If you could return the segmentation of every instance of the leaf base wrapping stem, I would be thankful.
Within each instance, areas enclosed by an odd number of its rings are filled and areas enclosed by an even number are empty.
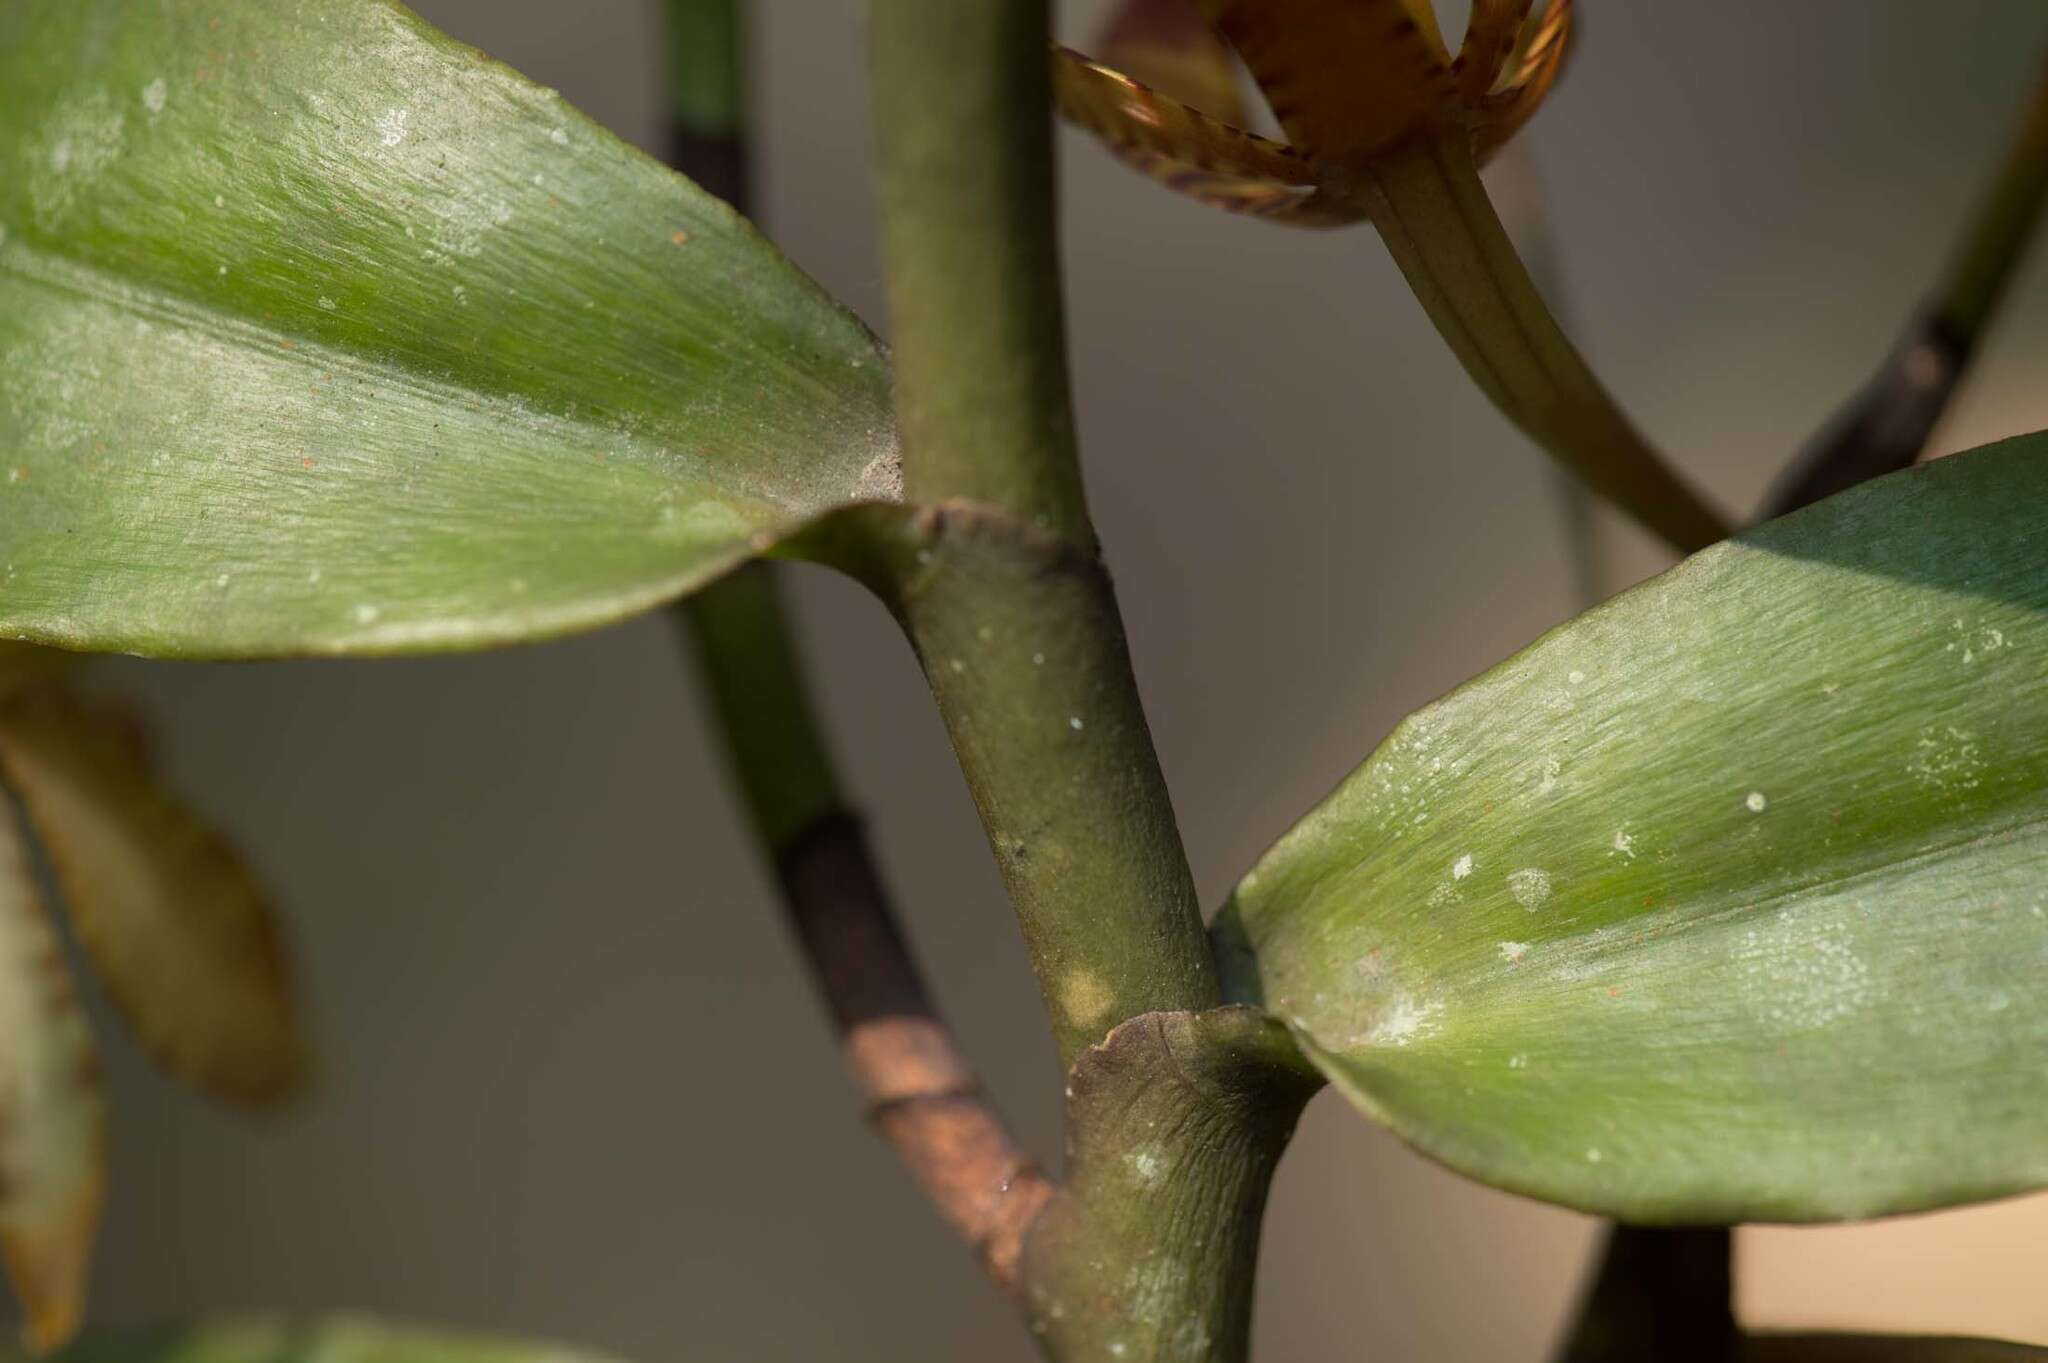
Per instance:
[[[1305,1065],[1280,1025],[1256,1009],[1232,1006],[1200,1013],[1153,1013],[1129,1019],[1084,1054],[1069,1076],[1066,1179],[1026,1241],[1024,1266],[1027,1311],[1043,1351],[1057,1363],[1237,1363],[1246,1358],[1260,1224],[1273,1172],[1304,1105],[1323,1080]]]

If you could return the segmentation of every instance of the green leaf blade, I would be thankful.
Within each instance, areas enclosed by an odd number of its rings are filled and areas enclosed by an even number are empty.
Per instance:
[[[585,627],[645,608],[707,579],[833,506],[888,492],[895,452],[884,362],[872,338],[721,203],[618,142],[545,92],[377,0],[247,6],[192,0],[161,6],[14,0],[0,7],[0,433],[1,632],[64,645],[194,656],[469,647]]]
[[[2038,988],[2048,956],[2048,591],[2039,524],[2048,500],[2047,440],[2032,436],[1888,479],[1722,545],[1578,620],[1414,717],[1245,878],[1220,930],[1255,956],[1258,987],[1340,1089],[1423,1150],[1485,1181],[1572,1206],[1646,1223],[1833,1220],[1968,1202],[2048,1184],[2048,1000]]]

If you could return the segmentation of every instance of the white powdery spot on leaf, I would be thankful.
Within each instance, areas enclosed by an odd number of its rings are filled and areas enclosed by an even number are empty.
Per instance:
[[[105,89],[79,95],[58,107],[44,124],[41,154],[31,159],[27,194],[38,226],[52,230],[96,178],[120,155],[126,128],[126,116]]]
[[[1474,869],[1474,857],[1469,853],[1460,856],[1452,865],[1451,872],[1453,880],[1462,880],[1471,875]]]
[[[1777,916],[1777,928],[1746,931],[1736,963],[1755,1012],[1768,1021],[1787,1030],[1802,1031],[1825,1027],[1865,1008],[1876,995],[1869,968],[1850,943],[1847,923],[1839,918],[1809,924],[1787,909]]]
[[[1433,1034],[1439,1029],[1443,1005],[1435,1001],[1419,1001],[1410,995],[1402,994],[1393,998],[1377,1022],[1363,1039],[1370,1044],[1404,1046]]]
[[[1946,793],[1961,793],[1976,789],[1981,783],[1986,763],[1974,733],[1951,725],[1924,728],[1916,742],[1915,755],[1907,769],[1925,788]]]
[[[2001,629],[1981,623],[1975,626],[1966,625],[1963,619],[1957,618],[1952,621],[1952,628],[1959,637],[1945,646],[1945,652],[1960,653],[1960,661],[1967,666],[2004,648],[2007,642],[2006,637]]]
[[[1533,912],[1540,908],[1551,896],[1553,888],[1549,874],[1540,868],[1526,867],[1511,873],[1507,878],[1508,887],[1515,900],[1526,910]]]
[[[1768,798],[1763,792],[1753,790],[1745,797],[1744,804],[1752,813],[1761,813],[1768,807]]]
[[[1499,953],[1503,960],[1511,964],[1521,961],[1530,949],[1529,944],[1516,941],[1503,941],[1498,945]]]
[[[383,147],[397,147],[404,142],[408,133],[407,123],[410,117],[409,109],[394,108],[384,112],[375,121],[375,128]]]
[[[1632,861],[1635,857],[1634,838],[1625,827],[1615,832],[1612,842],[1612,855],[1622,855]]]
[[[146,110],[152,115],[161,113],[166,106],[168,93],[167,84],[163,77],[158,77],[145,86],[141,93],[141,100]]]

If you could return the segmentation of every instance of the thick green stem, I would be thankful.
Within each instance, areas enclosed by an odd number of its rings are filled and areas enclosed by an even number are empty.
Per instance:
[[[1055,229],[1046,0],[875,0],[870,9],[885,263],[908,496],[922,504],[957,499],[994,506],[1079,544],[1090,540],[1070,407]]]
[[[1187,864],[1132,678],[1124,637],[1106,573],[1091,551],[988,510],[958,503],[913,511],[877,508],[846,514],[813,538],[836,536],[839,543],[808,549],[853,570],[888,602],[918,651],[1019,918],[1050,1013],[1063,1064],[1069,1065],[1117,1024],[1139,1013],[1210,1008],[1221,998]]]
[[[819,534],[890,603],[919,653],[1023,928],[1070,1077],[1068,1177],[1026,1242],[1021,1281],[1043,1349],[1061,1363],[1161,1360],[1236,1363],[1243,1359],[1260,1213],[1274,1163],[1313,1080],[1290,1067],[1291,1046],[1277,1027],[1246,1009],[1210,1024],[1221,995],[1190,872],[1135,685],[1119,613],[1086,513],[1072,434],[1055,245],[1045,0],[876,0],[871,9],[887,269],[906,483],[917,509],[867,508],[840,516]]]
[[[1055,245],[1045,0],[879,0],[871,9],[884,231],[906,483],[913,502],[982,510],[925,516],[906,525],[884,589],[921,655],[1034,957],[1065,1063],[1124,1019],[1144,1012],[1203,1008],[1219,1001],[1194,887],[1137,693],[1111,585],[1095,552],[1074,450]]]
[[[1545,305],[1508,238],[1477,175],[1466,134],[1449,132],[1409,138],[1365,163],[1356,192],[1433,323],[1483,392],[1537,443],[1599,493],[1683,551],[1692,552],[1726,536],[1725,522],[1668,468],[1604,390]]]

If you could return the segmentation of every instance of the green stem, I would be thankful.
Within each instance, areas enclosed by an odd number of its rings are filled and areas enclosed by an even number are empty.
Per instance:
[[[892,608],[920,656],[1033,957],[1065,1067],[1124,1020],[1147,1012],[1204,1009],[1221,1000],[1190,874],[1133,680],[1123,631],[1106,572],[1092,552],[984,508],[954,503],[911,511],[881,507],[848,513],[815,534],[805,553],[836,562],[868,583]]]
[[[1072,433],[1055,242],[1045,0],[877,0],[871,12],[885,246],[907,488],[914,502],[981,509],[923,516],[905,529],[884,588],[918,648],[1029,943],[1065,1064],[1117,1024],[1142,1012],[1209,1007],[1220,999],[1191,875],[1143,715],[1113,592],[1092,544]]]
[[[1244,1353],[1260,1208],[1295,1109],[1264,1099],[1263,1085],[1291,1050],[1277,1032],[1248,1062],[1225,1062],[1231,1043],[1203,1023],[1221,996],[1189,868],[1140,703],[1116,603],[1084,506],[1069,405],[1054,229],[1046,0],[875,0],[871,10],[884,232],[906,483],[917,509],[872,508],[836,518],[837,558],[873,584],[904,624],[931,684],[1033,957],[1068,1078],[1069,1181],[1029,1233],[1021,1281],[1043,1349],[1061,1363],[1161,1360],[1237,1363]],[[1114,1177],[1147,1154],[1174,1178],[1133,1186]],[[1229,1079],[1188,1081],[1212,1064],[1227,1064]],[[1178,1049],[1160,1028],[1187,1027]],[[1142,1107],[1152,1121],[1119,1121]]]
[[[752,823],[770,858],[780,858],[807,829],[846,807],[822,732],[805,690],[802,659],[790,630],[772,568],[759,562],[740,569],[682,602],[678,610],[695,648],[732,771],[745,799]]]
[[[1668,468],[1607,394],[1551,314],[1517,255],[1482,186],[1463,133],[1417,135],[1371,158],[1355,191],[1430,318],[1473,379],[1502,412],[1590,487],[1683,551],[1692,552],[1726,536],[1725,522]]]
[[[1070,405],[1055,232],[1046,0],[877,0],[870,8],[884,250],[907,493],[917,503],[963,500],[994,506],[1064,538],[1090,542]]]

